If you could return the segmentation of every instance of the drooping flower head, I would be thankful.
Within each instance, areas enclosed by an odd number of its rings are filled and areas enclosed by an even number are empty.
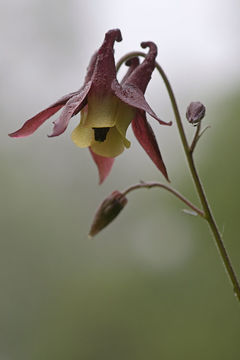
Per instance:
[[[32,134],[50,117],[63,107],[63,111],[60,116],[54,123],[53,131],[50,137],[58,136],[65,131],[71,118],[81,111],[81,119],[79,124],[72,134],[72,140],[79,147],[88,147],[94,160],[98,167],[101,183],[110,172],[115,157],[122,153],[125,147],[129,148],[130,144],[126,137],[127,126],[132,122],[134,132],[140,143],[154,162],[168,180],[165,167],[153,133],[146,119],[145,112],[147,112],[161,124],[171,125],[160,120],[147,103],[143,96],[155,66],[155,60],[157,53],[156,44],[149,42],[142,43],[142,47],[149,47],[149,53],[140,65],[138,58],[129,62],[130,67],[121,84],[117,81],[113,47],[115,42],[122,40],[120,29],[115,29],[107,32],[103,43],[99,50],[94,54],[90,62],[84,84],[78,91],[66,95],[53,104],[30,119],[17,131],[9,135],[13,137],[24,137]]]

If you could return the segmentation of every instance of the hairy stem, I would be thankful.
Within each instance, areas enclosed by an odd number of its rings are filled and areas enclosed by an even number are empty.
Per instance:
[[[215,240],[215,243],[218,249],[226,270],[233,286],[234,292],[240,302],[240,285],[230,259],[223,242],[222,237],[219,230],[208,202],[204,189],[197,171],[193,157],[193,152],[189,146],[184,129],[180,114],[173,90],[169,81],[164,71],[160,65],[156,61],[156,67],[160,74],[163,80],[167,90],[171,103],[175,117],[179,133],[184,150],[191,175],[203,209],[204,217],[208,223],[212,233]],[[118,72],[121,65],[130,58],[138,56],[145,57],[146,54],[139,52],[131,52],[126,55],[120,59],[116,66]]]

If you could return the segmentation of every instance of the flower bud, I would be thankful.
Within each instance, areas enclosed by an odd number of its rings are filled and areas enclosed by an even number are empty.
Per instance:
[[[200,121],[204,118],[206,110],[205,106],[200,102],[191,102],[187,109],[186,116],[187,119],[189,123],[193,124],[194,126],[200,123]]]
[[[97,210],[90,230],[89,234],[90,238],[94,236],[115,219],[127,203],[127,198],[123,194],[118,191],[115,191],[107,197],[101,204]]]

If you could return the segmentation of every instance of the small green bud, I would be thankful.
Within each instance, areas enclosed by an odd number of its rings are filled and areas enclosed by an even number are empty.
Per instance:
[[[96,212],[91,228],[89,234],[90,238],[94,236],[114,220],[125,206],[126,205],[128,200],[127,199],[123,194],[118,191],[115,191],[107,197],[100,205]]]
[[[200,102],[191,102],[187,109],[186,113],[186,117],[189,123],[193,124],[194,126],[200,123],[200,121],[204,118],[206,110],[205,106]]]

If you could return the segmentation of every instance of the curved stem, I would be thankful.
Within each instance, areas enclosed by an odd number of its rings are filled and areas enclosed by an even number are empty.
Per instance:
[[[162,188],[170,192],[171,193],[183,202],[195,212],[202,217],[204,217],[204,213],[203,211],[199,209],[186,198],[176,190],[173,188],[167,185],[157,182],[142,182],[131,186],[122,192],[123,195],[127,195],[128,193],[137,189],[145,188],[149,188],[158,187]]]
[[[123,63],[130,59],[134,57],[139,57],[137,56],[144,57],[145,59],[146,55],[146,54],[142,52],[136,51],[137,52],[132,52],[128,53],[119,59],[116,65],[116,71],[118,72]]]
[[[193,154],[190,149],[183,126],[180,114],[173,90],[169,81],[164,71],[160,65],[156,61],[156,67],[160,74],[163,80],[167,90],[172,106],[181,140],[192,178],[201,203],[204,211],[204,217],[208,223],[215,240],[216,245],[218,249],[226,270],[232,283],[235,294],[240,302],[240,285],[237,278],[236,274],[234,270],[229,256],[224,245],[223,240],[209,205],[204,189],[194,163]],[[130,58],[138,56],[145,57],[146,55],[141,52],[131,52],[126,55],[120,59],[116,66],[118,72],[121,65]]]

